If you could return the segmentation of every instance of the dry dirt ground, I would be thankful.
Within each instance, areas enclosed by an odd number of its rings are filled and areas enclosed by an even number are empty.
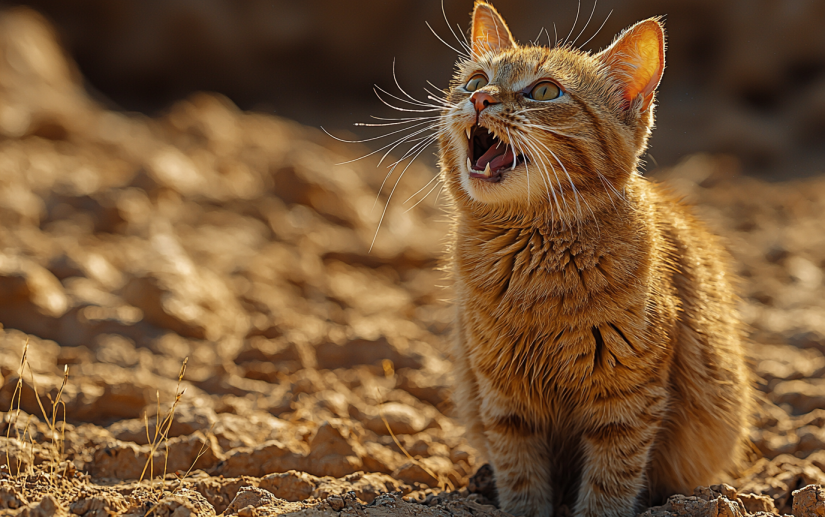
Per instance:
[[[0,516],[215,515],[335,514],[448,516],[497,515],[488,471],[481,463],[450,415],[450,363],[445,353],[451,317],[448,283],[436,269],[447,224],[433,194],[409,212],[434,171],[413,165],[398,186],[372,252],[368,252],[389,188],[374,203],[386,170],[374,168],[375,159],[338,166],[364,150],[339,144],[321,133],[274,117],[242,113],[220,97],[201,94],[177,104],[164,117],[153,119],[106,111],[88,99],[74,66],[65,60],[48,27],[34,14],[19,11],[0,15],[0,322],[0,511]],[[762,399],[752,438],[755,452],[748,470],[647,511],[649,516],[792,514],[825,515],[825,379],[825,299],[821,296],[825,263],[825,179],[770,184],[738,175],[735,160],[696,155],[660,177],[698,205],[697,210],[728,241],[742,279],[742,312],[753,333],[751,354]]]

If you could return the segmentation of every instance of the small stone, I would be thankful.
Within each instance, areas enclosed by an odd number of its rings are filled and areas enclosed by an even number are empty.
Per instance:
[[[342,497],[337,495],[334,495],[327,498],[327,501],[332,509],[336,511],[341,511],[345,505],[344,501]]]

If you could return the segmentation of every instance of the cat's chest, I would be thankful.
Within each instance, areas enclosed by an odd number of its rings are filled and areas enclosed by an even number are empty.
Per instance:
[[[494,316],[503,316],[512,311],[550,311],[545,315],[552,316],[557,311],[569,315],[582,310],[588,311],[587,303],[607,289],[614,280],[606,268],[616,259],[613,246],[607,242],[582,240],[573,233],[552,233],[536,228],[520,228],[489,234],[481,233],[456,244],[455,268],[461,288],[474,306]]]
[[[643,251],[633,254],[619,241],[582,242],[575,236],[548,236],[539,231],[511,230],[487,239],[455,243],[455,268],[461,324],[467,353],[477,373],[491,381],[498,391],[520,397],[545,399],[557,387],[581,386],[583,381],[601,383],[616,363],[608,361],[606,368],[598,369],[601,342],[621,333],[618,329],[634,327],[633,339],[646,327],[644,307],[648,299],[646,286],[647,264]],[[624,366],[633,366],[636,351],[630,350],[622,357]],[[606,338],[599,333],[603,327]]]

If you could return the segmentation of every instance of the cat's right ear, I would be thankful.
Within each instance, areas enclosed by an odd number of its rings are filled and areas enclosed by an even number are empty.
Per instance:
[[[472,29],[472,59],[477,60],[483,55],[490,52],[496,52],[510,48],[514,48],[516,44],[506,24],[501,16],[493,6],[483,1],[477,1],[474,7]]]
[[[640,110],[645,111],[650,105],[663,73],[665,62],[665,38],[663,26],[658,19],[652,18],[638,23],[628,29],[618,36],[611,46],[595,56],[607,66],[609,73],[620,85],[625,107],[630,108],[638,98]]]

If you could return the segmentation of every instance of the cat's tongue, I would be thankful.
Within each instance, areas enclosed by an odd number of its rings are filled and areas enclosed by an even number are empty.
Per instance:
[[[508,165],[513,163],[515,157],[511,146],[507,145],[497,147],[492,146],[476,161],[475,168],[478,170],[484,170],[489,162],[491,171],[495,171]]]

